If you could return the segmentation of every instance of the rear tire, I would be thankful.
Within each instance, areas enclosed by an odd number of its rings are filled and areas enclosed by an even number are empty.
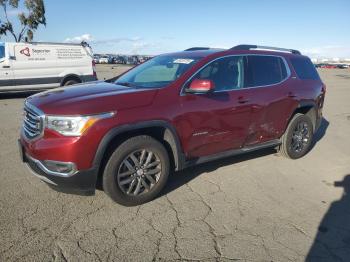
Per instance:
[[[126,206],[132,206],[139,205],[152,200],[157,196],[164,187],[168,178],[170,169],[168,153],[165,148],[160,142],[149,136],[143,135],[130,138],[117,147],[109,159],[106,165],[103,176],[103,187],[105,192],[111,199],[120,204]]]
[[[67,86],[76,84],[81,83],[76,80],[71,79],[73,80],[69,80],[64,83],[63,86]]]
[[[312,144],[313,135],[314,129],[312,121],[308,115],[298,113],[294,115],[294,116],[290,122],[284,134],[281,139],[283,143],[280,145],[279,152],[285,157],[293,159],[297,159],[302,157],[309,151]]]

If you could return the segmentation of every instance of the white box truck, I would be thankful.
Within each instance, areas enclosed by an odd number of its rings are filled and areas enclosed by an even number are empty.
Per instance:
[[[7,42],[5,43],[0,43],[0,93],[4,92],[28,90],[45,89],[96,80],[95,66],[93,60],[93,54],[91,48],[87,43],[83,42],[81,44],[32,42],[28,43],[13,43]]]

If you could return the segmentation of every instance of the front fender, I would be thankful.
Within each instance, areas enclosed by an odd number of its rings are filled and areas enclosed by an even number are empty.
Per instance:
[[[141,122],[133,124],[129,124],[116,127],[107,132],[100,142],[95,155],[93,162],[93,166],[99,168],[110,143],[119,135],[124,134],[127,132],[134,131],[145,128],[160,127],[165,128],[166,132],[164,134],[164,140],[170,144],[174,157],[175,170],[180,170],[184,168],[185,159],[179,137],[175,128],[171,124],[166,121],[162,120],[153,120],[151,121]]]

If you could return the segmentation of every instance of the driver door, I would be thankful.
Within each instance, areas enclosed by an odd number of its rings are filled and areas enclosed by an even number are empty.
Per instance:
[[[244,56],[230,56],[217,59],[206,66],[191,78],[185,86],[185,90],[194,79],[205,79],[212,80],[215,85],[214,92],[199,94],[187,93],[183,89],[183,94],[180,98],[180,102],[183,113],[178,119],[177,126],[185,140],[184,144],[185,150],[190,158],[210,155],[221,152],[242,147],[248,135],[251,115],[251,106],[249,102],[249,95],[248,90],[243,89],[244,83]]]
[[[2,90],[11,89],[14,83],[13,72],[12,68],[11,67],[12,63],[10,59],[6,56],[5,50],[5,46],[1,44],[0,49],[0,90]]]

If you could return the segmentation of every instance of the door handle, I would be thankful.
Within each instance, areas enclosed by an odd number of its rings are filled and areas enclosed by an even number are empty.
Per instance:
[[[249,99],[243,97],[239,97],[238,100],[239,103],[242,104],[246,103],[250,101]]]
[[[10,68],[10,66],[8,66],[4,65],[3,68]]]
[[[293,92],[289,92],[288,95],[288,97],[293,98],[297,97],[296,96]]]

